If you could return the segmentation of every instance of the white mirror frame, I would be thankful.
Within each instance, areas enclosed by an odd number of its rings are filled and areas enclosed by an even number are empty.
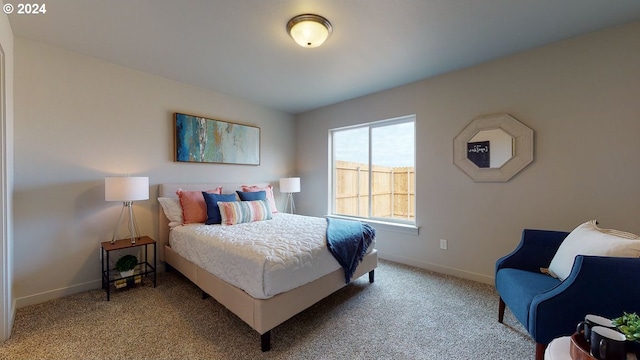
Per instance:
[[[473,119],[454,139],[454,163],[473,180],[477,182],[505,182],[509,180],[533,161],[533,143],[534,131],[508,114],[505,113],[480,117]],[[512,158],[505,163],[499,168],[480,168],[467,158],[467,143],[479,132],[483,130],[491,130],[494,129],[501,129],[514,138],[514,152]]]

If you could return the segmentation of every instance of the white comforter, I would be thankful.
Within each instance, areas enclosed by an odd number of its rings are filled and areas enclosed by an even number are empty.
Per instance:
[[[245,291],[254,298],[265,299],[308,283],[341,268],[326,246],[326,219],[322,218],[278,213],[271,220],[261,221],[230,226],[195,224],[179,226],[171,230],[170,241],[172,249],[188,260],[198,265],[223,280]],[[373,242],[368,250],[375,248]]]

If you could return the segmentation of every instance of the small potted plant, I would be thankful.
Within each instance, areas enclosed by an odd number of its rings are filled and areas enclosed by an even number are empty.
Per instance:
[[[612,320],[613,325],[617,327],[618,331],[624,334],[627,340],[628,350],[632,352],[636,352],[640,351],[640,316],[635,313],[628,313],[624,312],[623,316],[616,318]]]
[[[115,269],[119,272],[122,277],[132,276],[135,268],[138,263],[137,257],[133,255],[125,255],[118,259],[115,265]]]

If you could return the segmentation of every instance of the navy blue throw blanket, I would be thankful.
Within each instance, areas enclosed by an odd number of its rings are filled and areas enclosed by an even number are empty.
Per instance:
[[[376,232],[374,228],[367,224],[364,224],[359,221],[345,220],[327,217],[327,227],[326,236],[328,249],[344,269],[346,283],[349,283],[357,267],[362,260],[369,246],[375,237]]]

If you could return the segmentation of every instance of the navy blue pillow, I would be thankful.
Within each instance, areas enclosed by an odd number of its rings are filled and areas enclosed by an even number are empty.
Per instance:
[[[213,194],[205,192],[202,192],[206,203],[207,209],[207,219],[205,223],[206,225],[215,224],[221,224],[221,215],[217,203],[221,201],[224,202],[236,201],[236,194]]]
[[[262,200],[266,200],[266,191],[249,192],[237,191],[236,191],[241,201],[249,201]]]

